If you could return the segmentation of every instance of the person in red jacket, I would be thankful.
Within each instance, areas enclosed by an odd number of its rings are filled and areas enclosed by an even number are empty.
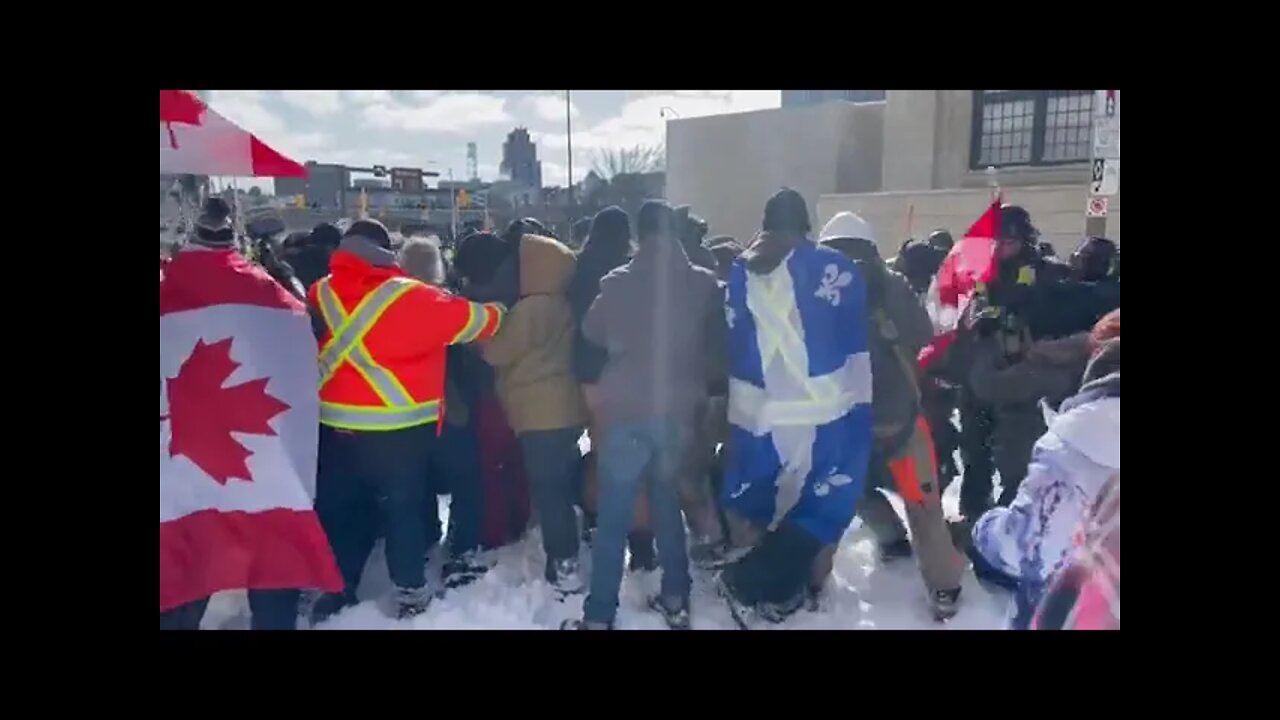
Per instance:
[[[320,343],[320,443],[316,509],[331,542],[347,588],[343,595],[324,597],[315,612],[319,619],[354,601],[355,590],[382,523],[385,531],[387,564],[395,590],[395,613],[403,619],[423,612],[431,599],[424,573],[427,538],[423,505],[429,501],[429,477],[442,419],[447,346],[489,339],[497,332],[504,313],[502,305],[474,303],[410,277],[397,264],[386,227],[374,220],[359,220],[348,229],[330,262],[331,274],[312,285],[307,296]]]

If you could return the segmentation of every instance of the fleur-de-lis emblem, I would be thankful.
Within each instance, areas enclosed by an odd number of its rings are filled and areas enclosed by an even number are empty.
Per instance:
[[[848,475],[840,474],[836,474],[814,484],[814,494],[819,497],[826,497],[830,492],[832,487],[839,487],[850,484],[854,481]]]
[[[733,307],[727,304],[725,307],[726,320],[729,328],[733,330],[736,318],[736,313]]]
[[[820,286],[815,293],[816,297],[830,302],[832,306],[839,306],[841,299],[840,289],[851,284],[853,278],[850,272],[841,273],[835,264],[829,264],[825,268]]]

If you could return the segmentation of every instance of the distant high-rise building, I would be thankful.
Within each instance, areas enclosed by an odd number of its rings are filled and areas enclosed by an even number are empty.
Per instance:
[[[884,101],[885,97],[885,90],[782,90],[782,107],[786,108],[806,106],[835,101],[862,102]]]
[[[467,162],[468,178],[473,181],[479,179],[478,171],[477,150],[477,145],[474,141],[467,144]]]
[[[503,146],[503,156],[500,168],[501,173],[512,180],[539,190],[542,186],[541,165],[537,158],[536,145],[531,141],[528,129],[519,126],[509,134]]]

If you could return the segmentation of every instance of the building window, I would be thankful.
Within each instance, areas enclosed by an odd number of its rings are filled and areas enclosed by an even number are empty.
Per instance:
[[[971,150],[971,167],[976,169],[991,166],[1026,165],[1050,165],[1085,161],[1089,159],[1093,95],[1092,90],[1060,90],[1038,91],[1004,90],[984,90],[975,92]]]

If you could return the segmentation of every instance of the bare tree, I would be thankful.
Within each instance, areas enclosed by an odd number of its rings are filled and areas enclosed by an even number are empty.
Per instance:
[[[629,148],[610,148],[595,152],[592,159],[592,168],[601,177],[611,180],[617,175],[633,173],[645,173],[663,170],[665,165],[665,149],[662,144],[649,146],[639,145]]]

